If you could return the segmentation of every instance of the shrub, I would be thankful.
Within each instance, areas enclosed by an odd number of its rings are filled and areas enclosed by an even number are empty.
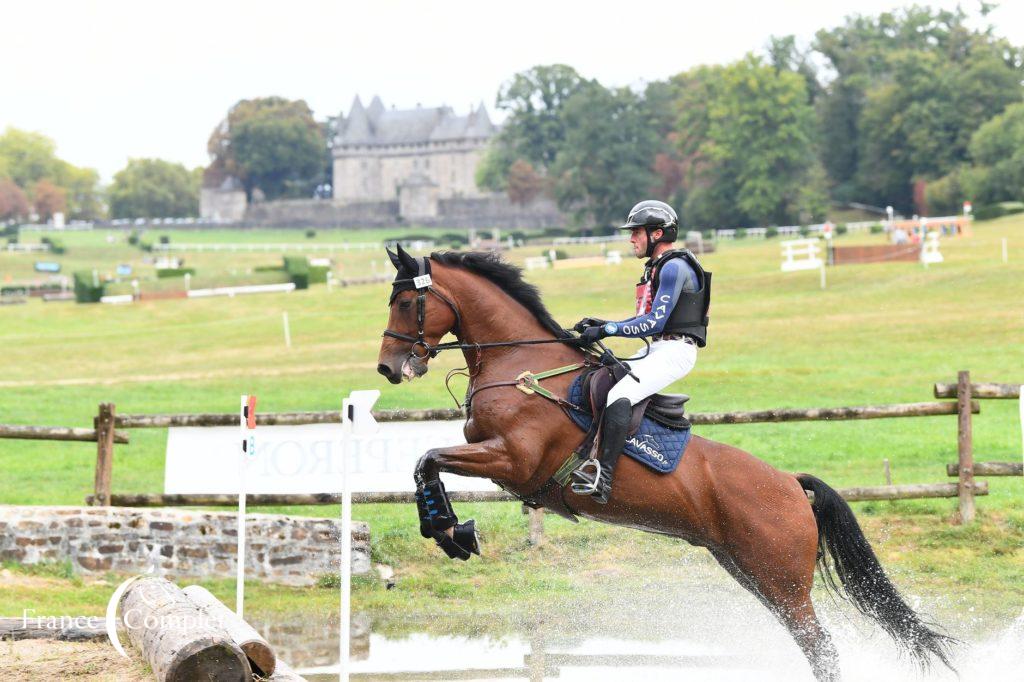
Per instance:
[[[765,237],[770,239],[778,236],[778,229],[774,227],[768,227],[766,230]]]
[[[171,240],[169,235],[160,235],[159,238],[159,243],[162,244],[169,244]]]
[[[542,233],[544,237],[562,237],[570,235],[567,229],[561,228],[545,228]]]
[[[104,283],[94,271],[77,271],[73,273],[75,298],[77,303],[94,303],[99,302],[104,293]]]
[[[323,284],[327,282],[327,275],[330,270],[329,266],[314,266],[310,265],[309,268],[308,284]]]
[[[53,239],[49,237],[42,237],[41,243],[50,245],[50,252],[56,255],[61,255],[65,253],[66,249],[63,244],[63,243],[58,240]]]
[[[305,234],[306,238],[310,239],[315,238],[316,234],[316,230],[312,229],[306,229]]]
[[[308,289],[310,281],[310,268],[308,258],[304,256],[283,256],[284,268],[290,279],[295,285],[296,289]]]
[[[880,224],[875,224],[870,226],[870,234],[878,234],[884,232],[884,227]]]
[[[989,220],[1005,216],[1024,212],[1024,203],[1020,202],[1003,202],[978,207],[974,212],[974,217],[979,220]]]
[[[562,260],[570,258],[568,254],[565,250],[559,249],[554,251],[554,260]]]
[[[736,230],[735,237],[737,239],[743,239],[747,237],[747,228],[739,228]]]
[[[132,230],[129,234],[127,238],[128,244],[134,246],[138,246],[140,241],[140,233],[136,230]]]
[[[805,238],[809,236],[810,234],[810,228],[807,226],[801,226],[799,230],[799,232],[800,236]]]
[[[847,226],[845,224],[841,224],[836,227],[835,231],[837,235],[842,235],[847,234],[848,230]]]
[[[165,268],[157,269],[156,274],[159,279],[180,277],[184,277],[186,274],[194,276],[195,274],[195,268]]]
[[[450,245],[454,248],[456,248],[467,243],[468,240],[465,234],[457,233],[443,233],[438,239],[441,243]]]

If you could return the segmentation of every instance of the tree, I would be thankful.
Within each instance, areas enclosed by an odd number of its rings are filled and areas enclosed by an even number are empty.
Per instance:
[[[690,187],[684,212],[687,225],[767,225],[809,220],[822,212],[826,199],[813,144],[815,127],[814,112],[808,101],[804,77],[793,72],[773,68],[754,55],[749,56],[727,67],[702,68],[681,76],[676,80],[683,85],[683,99],[695,103],[694,107],[682,106],[679,139],[683,155],[690,160]]]
[[[212,158],[211,173],[216,176],[233,175],[239,178],[251,199],[253,190],[259,188],[268,199],[308,196],[323,179],[325,142],[322,127],[315,121],[307,104],[303,100],[291,101],[278,96],[239,101],[229,112],[227,119],[214,130],[208,142],[208,150]]]
[[[55,142],[46,136],[13,128],[8,128],[0,138],[0,176],[10,177],[24,191],[29,191],[41,180],[45,179],[66,192],[66,212],[71,219],[94,219],[102,216],[103,208],[99,186],[99,174],[93,169],[77,167],[57,157]]]
[[[563,210],[572,211],[578,221],[589,219],[602,227],[620,222],[629,208],[641,199],[648,198],[657,179],[652,169],[655,157],[662,148],[662,142],[641,103],[641,98],[627,88],[608,90],[594,83],[570,97],[564,104],[565,140],[558,152],[552,171],[555,195]]]
[[[57,213],[64,213],[67,207],[66,192],[63,188],[57,186],[47,179],[41,179],[34,185],[32,195],[35,212],[39,215],[39,219],[44,222],[50,220]]]
[[[130,159],[126,167],[116,174],[109,189],[109,200],[111,216],[115,218],[184,217],[198,215],[200,173],[187,170],[183,165],[158,159]]]
[[[559,64],[534,67],[517,74],[499,90],[496,106],[510,113],[501,134],[503,142],[513,153],[513,158],[525,160],[538,169],[548,169],[554,162],[566,137],[566,123],[561,112],[569,98],[589,84],[571,67]]]
[[[57,175],[61,162],[56,155],[56,145],[53,140],[41,134],[8,127],[3,136],[0,136],[0,156],[3,160],[6,175],[24,190],[44,178],[53,178]]]
[[[930,193],[941,197],[944,190],[949,196],[946,205],[958,206],[964,200],[972,200],[980,204],[1024,200],[1024,103],[1016,103],[981,126],[972,137],[969,147],[973,166],[961,168],[935,183],[936,187],[929,186]]]
[[[970,17],[960,9],[948,11],[917,6],[875,17],[854,16],[836,29],[818,32],[814,48],[824,56],[835,76],[821,97],[822,158],[837,198],[884,205],[888,203],[906,211],[912,207],[914,181],[937,178],[967,160],[970,137],[980,124],[1020,98],[1024,63],[1021,50],[994,36],[992,26],[974,30],[968,24]]]
[[[29,212],[29,203],[24,193],[18,185],[14,183],[11,179],[0,177],[0,221],[17,220],[25,218]]]
[[[507,192],[510,202],[525,206],[544,190],[544,178],[537,173],[529,162],[519,159],[510,166],[507,177]]]

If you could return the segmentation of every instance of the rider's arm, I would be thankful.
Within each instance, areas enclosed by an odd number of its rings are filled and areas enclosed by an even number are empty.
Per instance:
[[[699,287],[696,272],[683,258],[674,258],[662,265],[659,277],[659,286],[652,303],[652,308],[650,313],[615,323],[617,330],[612,336],[639,338],[661,333],[667,322],[670,314],[683,291],[697,291]]]

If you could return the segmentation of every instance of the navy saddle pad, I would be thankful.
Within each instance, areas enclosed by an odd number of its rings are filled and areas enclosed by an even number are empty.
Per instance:
[[[674,471],[682,457],[691,436],[690,428],[674,429],[662,425],[645,416],[635,434],[627,437],[624,453],[660,473],[669,473]],[[570,417],[585,433],[590,429],[593,419],[585,404],[581,375],[575,379],[569,389],[568,400],[573,404],[582,408],[582,410],[568,410]],[[622,380],[633,380],[626,378]]]

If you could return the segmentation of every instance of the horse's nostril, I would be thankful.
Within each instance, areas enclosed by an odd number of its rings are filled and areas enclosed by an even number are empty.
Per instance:
[[[383,363],[379,363],[377,370],[378,372],[385,377],[390,379],[392,375],[392,371],[388,365]]]

